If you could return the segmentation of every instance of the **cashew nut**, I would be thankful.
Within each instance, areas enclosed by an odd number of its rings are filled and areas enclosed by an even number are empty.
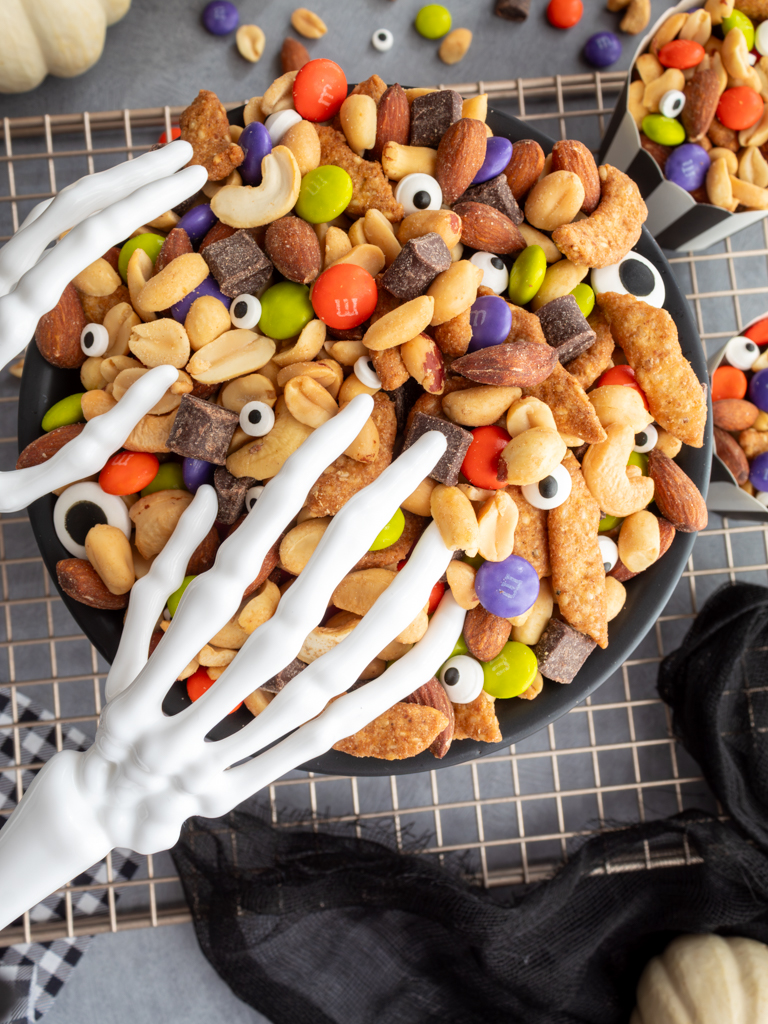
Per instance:
[[[607,440],[590,446],[583,459],[582,470],[586,484],[604,514],[624,518],[646,507],[653,498],[654,485],[650,477],[641,476],[630,479],[627,474],[627,461],[633,449],[635,431],[630,423],[612,423],[606,426]]]
[[[249,228],[268,224],[290,213],[298,199],[301,182],[301,173],[294,154],[286,146],[277,146],[262,161],[262,183],[258,186],[225,186],[211,199],[211,209],[223,223],[236,228]]]

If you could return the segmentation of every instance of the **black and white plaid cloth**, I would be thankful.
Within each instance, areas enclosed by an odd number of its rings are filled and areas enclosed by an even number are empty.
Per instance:
[[[90,935],[0,948],[0,1024],[31,1024],[44,1016],[90,943]],[[22,723],[40,723],[19,729],[22,763],[45,762],[56,753],[56,731],[51,713],[17,689],[16,694],[17,720]],[[13,720],[10,690],[0,687],[0,809],[14,808],[17,802],[17,780],[15,771],[2,769],[16,762],[12,725]],[[75,918],[108,913],[108,890],[97,887],[107,881],[107,864],[103,860],[73,881],[78,885],[89,886],[87,891],[72,894],[72,912]],[[66,917],[64,897],[52,895],[30,911],[30,918],[33,923],[62,920]],[[127,851],[112,851],[112,877],[117,882],[132,878],[140,866],[137,858]],[[84,750],[90,741],[79,729],[70,726],[61,730],[64,749]],[[35,771],[24,771],[22,782],[25,791],[34,777]]]

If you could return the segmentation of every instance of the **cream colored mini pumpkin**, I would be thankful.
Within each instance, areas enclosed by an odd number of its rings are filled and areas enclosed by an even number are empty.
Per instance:
[[[751,939],[700,934],[676,938],[662,954],[649,962],[642,975],[637,989],[637,1005],[629,1024],[768,1024],[768,946]]]
[[[131,0],[1,0],[0,5],[0,93],[26,92],[37,87],[48,74],[66,78],[82,74],[97,62],[102,53],[107,27],[121,19],[129,9]]]

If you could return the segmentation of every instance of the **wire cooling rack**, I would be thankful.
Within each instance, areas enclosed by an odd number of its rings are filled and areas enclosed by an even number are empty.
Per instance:
[[[768,582],[768,534],[761,524],[730,522],[712,516],[663,615],[627,662],[593,696],[556,723],[506,751],[458,767],[398,778],[336,778],[293,772],[250,801],[277,825],[366,829],[446,862],[460,858],[460,867],[487,887],[535,881],[551,873],[583,839],[614,823],[652,819],[694,807],[718,810],[697,766],[672,738],[668,713],[655,691],[658,660],[677,646],[705,598],[726,581]],[[0,684],[11,697],[11,722],[0,722],[0,813],[8,815],[38,766],[26,702],[33,700],[52,715],[53,740],[60,749],[75,728],[92,738],[103,699],[105,665],[69,617],[42,565],[25,514],[0,517]],[[0,159],[0,239],[8,239],[32,207],[84,173],[92,173],[149,148],[163,129],[168,132],[181,109],[165,108],[3,119],[4,154]],[[59,923],[26,914],[21,926],[0,933],[0,944],[174,923],[189,919],[169,855],[140,858],[140,870],[128,883],[116,879],[109,859],[105,886],[69,886],[64,895],[66,917]],[[705,252],[670,259],[693,308],[701,335],[711,352],[768,306],[768,233],[764,222]],[[616,72],[454,85],[466,96],[488,91],[494,105],[538,124],[553,136],[579,138],[596,149],[626,75]],[[12,467],[16,454],[17,381],[5,371],[0,377],[0,452],[3,469]],[[605,867],[638,869],[687,860],[686,849],[648,850],[642,862]],[[72,913],[73,901],[87,912]]]

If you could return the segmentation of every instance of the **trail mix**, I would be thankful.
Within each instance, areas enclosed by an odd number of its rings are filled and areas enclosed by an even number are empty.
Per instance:
[[[54,519],[59,538],[71,556],[57,563],[58,583],[71,598],[98,609],[125,609],[131,587],[161,551],[197,487],[212,482],[219,497],[218,522],[189,561],[188,579],[211,567],[221,539],[239,527],[264,486],[307,437],[359,393],[374,395],[374,411],[351,447],[309,485],[305,507],[267,556],[234,618],[203,646],[182,675],[193,700],[221,675],[252,632],[274,614],[282,595],[304,568],[335,513],[425,431],[439,430],[448,450],[334,592],[327,616],[307,637],[297,659],[244,701],[255,715],[308,664],[345,638],[395,577],[431,518],[455,557],[415,621],[372,659],[361,680],[374,678],[422,637],[446,586],[468,615],[454,654],[435,677],[337,748],[359,756],[403,758],[428,749],[442,758],[454,739],[501,741],[495,698],[535,699],[546,679],[569,684],[595,647],[607,647],[609,625],[625,604],[625,582],[655,563],[670,546],[676,530],[696,531],[706,524],[706,507],[693,484],[673,460],[683,445],[702,446],[706,419],[705,394],[682,353],[657,268],[634,251],[647,210],[632,180],[572,140],[557,143],[548,157],[536,141],[495,138],[485,123],[487,96],[463,100],[454,90],[388,88],[376,74],[350,91],[338,65],[319,59],[281,77],[245,107],[246,128],[233,127],[215,94],[203,90],[181,117],[181,132],[210,176],[203,192],[153,222],[80,273],[36,330],[37,347],[57,367],[79,367],[84,391],[48,410],[41,437],[20,455],[19,466],[43,462],[82,429],[82,422],[106,413],[150,367],[171,363],[179,378],[94,479],[74,484],[58,497]],[[168,597],[171,616],[181,592]]]
[[[763,318],[745,330],[744,334],[730,339],[724,349],[722,363],[713,373],[712,384],[714,436],[717,453],[733,475],[738,485],[764,505],[768,505],[768,352],[764,347],[768,341],[768,318]]]
[[[709,203],[729,211],[768,210],[768,110],[764,107],[768,96],[768,22],[763,20],[768,12],[762,0],[708,0],[702,8],[671,14],[656,32],[647,51],[636,59],[628,94],[628,108],[639,129],[641,143],[672,182],[689,192],[698,202]]]

